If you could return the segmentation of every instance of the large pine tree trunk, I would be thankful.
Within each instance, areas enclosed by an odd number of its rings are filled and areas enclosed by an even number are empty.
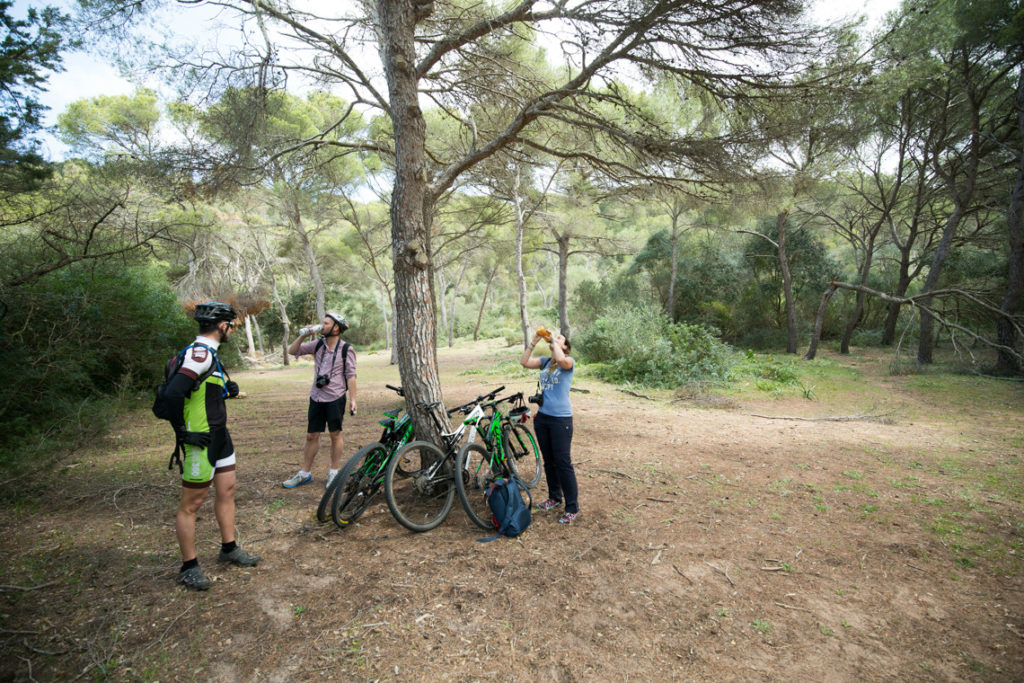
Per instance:
[[[569,254],[569,236],[566,234],[557,237],[558,243],[558,306],[560,329],[561,334],[568,339],[571,333],[569,321],[567,315],[567,273]]]
[[[980,120],[981,103],[976,95],[975,86],[969,78],[965,81],[965,104],[970,107],[970,137],[961,154],[965,158],[961,183],[960,168],[947,168],[938,156],[932,158],[932,164],[937,176],[943,178],[953,204],[953,211],[947,219],[943,232],[932,259],[928,275],[922,289],[922,294],[928,294],[936,289],[955,234],[972,201],[979,169],[981,129]],[[918,365],[933,363],[934,335],[934,318],[922,308],[917,357]],[[929,296],[919,302],[924,306],[931,306],[933,299]]]
[[[244,325],[247,347],[247,351],[246,355],[251,359],[254,359],[256,355],[254,338],[252,328],[252,315],[246,315]]]
[[[315,293],[315,305],[318,320],[322,320],[326,312],[324,287],[314,250],[309,236],[304,227],[299,209],[296,205],[291,212],[290,219],[292,227],[299,239],[307,264]]]
[[[280,296],[276,283],[276,278],[272,278],[272,290],[274,299],[278,307],[282,323],[283,330],[282,343],[282,362],[284,366],[288,366],[290,362],[287,350],[290,343],[290,321],[288,316],[286,307]]]
[[[945,262],[948,256],[952,240],[963,216],[963,203],[957,202],[953,212],[947,219],[942,236],[934,254],[928,276],[922,288],[922,293],[926,294],[936,289]],[[934,339],[934,317],[922,308],[917,357],[917,364],[929,364],[933,362]],[[925,306],[931,306],[933,300],[930,296],[921,299],[920,303]]]
[[[379,19],[377,27],[388,90],[395,141],[395,179],[390,210],[392,230],[392,248],[395,277],[395,315],[397,335],[403,342],[396,345],[399,369],[408,408],[417,438],[440,442],[440,436],[433,420],[418,404],[442,401],[437,365],[437,335],[429,232],[434,200],[428,190],[425,160],[425,120],[418,101],[418,80],[414,39],[417,6],[410,0],[379,0],[377,7]],[[443,406],[431,409],[445,429],[449,426]]]
[[[816,353],[820,340],[821,333],[823,326],[823,321],[827,306],[837,287],[834,281],[826,290],[822,298],[816,317],[812,338],[807,351],[804,356],[804,360],[812,360],[816,357]]]
[[[891,346],[895,343],[897,326],[902,305],[898,303],[890,303],[889,308],[884,324],[882,344],[886,346]],[[910,272],[910,250],[901,249],[901,255],[897,285],[893,295],[897,297],[905,297],[911,281]]]
[[[1007,288],[1000,309],[1005,315],[1015,315],[1021,312],[1024,301],[1024,227],[1022,227],[1022,213],[1024,201],[1024,142],[1019,153],[1017,178],[1011,196],[1007,214],[1007,225],[1010,250],[1009,251]],[[1000,317],[997,322],[997,341],[1001,345],[1015,350],[1018,341],[1016,333],[1011,321],[1004,317]],[[1015,374],[1021,372],[1021,365],[1016,356],[999,349],[995,372],[1002,374]],[[1024,141],[1024,71],[1018,78],[1015,98],[1018,118],[1018,127]]]
[[[866,297],[866,292],[858,291],[856,298],[855,309],[848,322],[842,339],[840,353],[849,354],[852,335],[863,316]],[[874,245],[877,233],[877,228],[870,233],[866,247],[866,251],[860,275],[860,285],[867,287],[873,258]]]
[[[516,276],[519,295],[519,309],[524,348],[529,344],[532,338],[532,332],[527,309],[527,289],[523,263],[523,246],[525,226],[525,219],[520,194],[521,175],[517,164],[515,171],[513,186],[513,205],[515,214],[516,228],[515,258]]]
[[[666,313],[672,321],[675,321],[675,287],[678,274],[679,221],[682,211],[680,198],[676,197],[673,200],[673,204],[671,212],[671,238],[670,275],[667,298],[665,307]]]
[[[792,275],[790,271],[786,249],[786,225],[789,211],[784,211],[777,214],[778,255],[783,282],[784,299],[787,335],[787,353],[797,353],[797,331],[795,305],[792,287]]]

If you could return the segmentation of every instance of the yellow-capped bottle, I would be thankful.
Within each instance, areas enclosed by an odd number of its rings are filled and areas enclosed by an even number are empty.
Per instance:
[[[551,332],[547,330],[544,326],[537,326],[536,334],[547,342],[551,342],[552,338]]]

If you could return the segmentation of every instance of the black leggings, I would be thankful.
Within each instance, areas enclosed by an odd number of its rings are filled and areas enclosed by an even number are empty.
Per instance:
[[[553,417],[538,412],[534,421],[536,437],[543,457],[545,474],[549,497],[557,501],[564,499],[566,512],[578,513],[578,485],[571,457],[571,444],[573,433],[573,424],[572,417]]]

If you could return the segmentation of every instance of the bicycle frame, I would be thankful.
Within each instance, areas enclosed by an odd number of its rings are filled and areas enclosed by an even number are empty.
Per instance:
[[[378,483],[382,483],[387,464],[400,448],[411,441],[413,433],[413,425],[410,417],[407,413],[399,418],[393,417],[386,411],[385,413],[390,419],[378,421],[384,428],[379,442],[384,445],[386,450],[384,456],[378,460],[369,461],[365,464],[360,473],[371,478]]]
[[[444,457],[435,462],[419,475],[422,481],[427,482],[433,481],[436,474],[449,459],[453,459],[457,451],[457,447],[468,428],[469,434],[468,443],[475,443],[478,433],[478,421],[486,415],[479,401],[488,396],[492,397],[504,389],[503,385],[486,396],[479,397],[474,401],[448,411],[449,415],[465,410],[472,404],[472,409],[458,427],[450,432],[444,432],[439,420],[432,412],[430,414],[439,430],[442,442]],[[419,407],[426,409],[437,404],[420,404]]]
[[[486,431],[479,432],[486,448],[490,454],[490,461],[492,469],[495,465],[503,465],[507,459],[504,448],[504,433],[514,424],[508,415],[502,414],[498,406],[502,402],[509,402],[515,404],[521,404],[523,400],[522,392],[486,404],[482,407],[491,408],[490,423]],[[476,417],[472,425],[475,430],[478,426],[479,422],[485,415],[481,409],[480,416]],[[470,419],[468,416],[464,424],[469,424]]]

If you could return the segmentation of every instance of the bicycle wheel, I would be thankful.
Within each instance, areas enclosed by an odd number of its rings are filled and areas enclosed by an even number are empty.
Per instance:
[[[319,523],[325,523],[331,519],[333,501],[336,497],[341,484],[343,483],[339,472],[339,473],[326,489],[319,503],[316,513],[316,518]]]
[[[540,481],[542,472],[540,452],[532,433],[523,424],[515,424],[506,436],[505,443],[505,449],[506,457],[509,457],[517,475],[521,482],[529,488],[536,486]]]
[[[389,508],[398,522],[411,531],[422,532],[435,528],[443,522],[452,507],[455,495],[455,488],[450,458],[445,458],[443,452],[435,445],[426,441],[413,441],[401,448],[389,462],[385,479],[385,495]]]
[[[484,494],[494,480],[506,474],[503,465],[492,471],[490,454],[486,448],[479,444],[473,443],[463,446],[457,457],[455,469],[458,474],[455,478],[456,486],[461,503],[471,521],[482,529],[493,530],[494,526],[490,509]]]
[[[337,476],[341,482],[336,490],[332,505],[332,518],[339,528],[345,529],[365,511],[380,488],[379,474],[386,451],[384,445],[379,442],[374,442],[357,451],[344,466]]]

